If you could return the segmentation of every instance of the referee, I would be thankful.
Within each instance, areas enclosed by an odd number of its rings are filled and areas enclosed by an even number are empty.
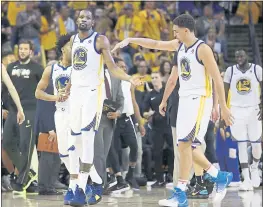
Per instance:
[[[3,146],[18,171],[18,174],[13,181],[13,189],[20,193],[25,191],[36,178],[36,175],[31,172],[29,173],[32,155],[36,140],[33,134],[36,105],[35,91],[38,83],[41,78],[43,71],[43,67],[29,59],[33,52],[33,46],[31,42],[22,40],[19,44],[18,51],[19,60],[7,66],[7,71],[20,97],[21,103],[23,107],[25,116],[25,122],[21,125],[17,125],[17,110],[13,101],[9,97],[8,104],[9,113],[4,127],[3,136]]]

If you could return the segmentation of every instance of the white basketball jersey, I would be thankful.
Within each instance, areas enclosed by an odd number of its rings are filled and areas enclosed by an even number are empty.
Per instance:
[[[72,68],[71,81],[72,87],[96,87],[104,80],[103,65],[104,67],[102,55],[96,50],[96,40],[98,36],[98,33],[94,32],[87,38],[81,40],[78,34],[75,35],[73,39],[72,52]]]
[[[227,70],[231,70],[230,89],[229,93],[230,92],[229,96],[230,105],[234,106],[245,107],[255,106],[259,104],[260,104],[260,83],[257,76],[256,71],[256,65],[254,64],[250,64],[250,68],[244,73],[243,72],[239,70],[237,65],[235,65],[227,69]]]
[[[54,95],[57,95],[58,93],[58,91],[63,90],[69,82],[70,81],[70,77],[72,69],[72,67],[71,66],[67,67],[66,68],[56,63],[57,64],[52,65],[52,76],[51,74],[53,85],[54,91]],[[56,102],[56,107],[67,107],[69,104],[68,100],[64,101],[66,102]]]
[[[198,95],[210,97],[212,94],[212,79],[207,73],[204,66],[200,60],[198,60],[198,55],[197,51],[199,46],[204,43],[203,41],[199,40],[197,40],[193,45],[186,49],[185,45],[183,43],[179,46],[177,59],[178,65],[178,72],[180,84],[179,95],[180,96]]]

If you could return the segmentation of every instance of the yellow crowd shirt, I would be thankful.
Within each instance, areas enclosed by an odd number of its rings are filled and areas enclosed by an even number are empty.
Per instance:
[[[8,5],[7,17],[9,22],[11,26],[15,26],[16,24],[16,20],[18,13],[23,12],[21,11],[25,11],[26,7],[25,3],[19,2],[9,2]]]
[[[160,40],[161,36],[161,29],[166,28],[167,26],[167,24],[163,16],[159,14],[156,10],[153,10],[148,14],[146,10],[144,10],[140,12],[139,15],[140,18],[143,23],[144,33],[143,31],[143,36],[146,37],[157,40]]]

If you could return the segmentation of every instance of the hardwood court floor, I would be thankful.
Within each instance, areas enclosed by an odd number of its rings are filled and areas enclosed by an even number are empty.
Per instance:
[[[114,207],[158,207],[158,200],[161,199],[166,198],[169,193],[167,189],[154,189],[154,190],[143,188],[139,192],[135,192],[129,191],[124,194],[115,195],[111,196],[104,196],[102,201],[98,204],[94,206],[98,207],[107,207],[105,206]],[[226,196],[224,200],[219,204],[213,204],[211,200],[189,200],[189,207],[258,207],[262,206],[262,187],[261,187],[253,192],[239,192],[234,188],[229,188]],[[2,193],[2,207],[63,207],[63,196],[49,196],[29,195],[25,198],[15,196],[11,193]]]

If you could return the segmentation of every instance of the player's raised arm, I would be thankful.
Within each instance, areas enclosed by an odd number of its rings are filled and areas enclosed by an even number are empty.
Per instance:
[[[226,102],[224,86],[223,81],[220,75],[220,73],[211,48],[207,45],[205,44],[201,44],[198,50],[198,57],[203,63],[205,67],[205,68],[212,78],[214,82],[215,87],[218,94],[219,103],[221,110],[221,114],[227,125],[232,125],[233,121],[233,118],[227,106]]]
[[[109,41],[106,36],[100,35],[97,40],[97,45],[99,49],[100,50],[101,50],[103,56],[104,62],[107,66],[110,73],[116,78],[122,80],[131,82],[131,83],[136,86],[142,84],[142,80],[141,82],[140,77],[133,77],[127,74],[116,65],[111,54],[110,49],[110,45]]]
[[[147,38],[127,38],[122,41],[116,44],[112,51],[113,52],[118,49],[121,48],[125,47],[130,44],[130,43],[139,45],[146,48],[153,49],[169,51],[175,51],[178,49],[179,45],[179,41],[175,39],[176,40],[166,41],[159,41]]]

